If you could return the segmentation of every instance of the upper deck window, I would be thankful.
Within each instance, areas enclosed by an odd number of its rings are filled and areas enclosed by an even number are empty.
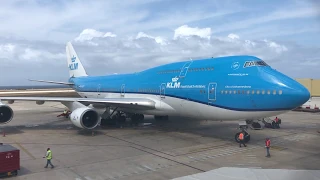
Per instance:
[[[246,68],[246,67],[261,66],[267,66],[269,65],[264,62],[265,61],[260,60],[258,61],[246,61],[243,67]]]

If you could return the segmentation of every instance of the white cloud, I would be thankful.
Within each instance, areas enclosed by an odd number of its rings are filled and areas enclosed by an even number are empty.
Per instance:
[[[240,38],[239,35],[231,33],[231,34],[228,35],[228,38],[233,39],[239,39]]]
[[[245,40],[244,46],[247,47],[255,47],[256,45],[256,43],[252,41],[248,40]]]
[[[193,28],[188,26],[189,25],[185,25],[181,26],[176,29],[175,30],[173,39],[176,39],[180,37],[185,37],[187,38],[191,36],[198,36],[202,38],[205,38],[210,39],[211,33],[211,28],[202,28],[202,29],[197,27]]]
[[[75,41],[80,41],[80,42],[92,40],[94,38],[99,38],[103,37],[101,38],[110,37],[116,37],[117,35],[110,32],[103,33],[103,32],[98,31],[94,29],[84,29],[80,34],[79,36],[75,38]]]
[[[287,47],[283,45],[280,45],[276,43],[265,39],[266,40],[263,40],[269,47],[275,50],[275,52],[280,53],[285,52],[283,51],[288,51]]]
[[[239,20],[234,21],[220,25],[215,28],[215,33],[219,33],[224,32],[231,31],[253,27],[254,26],[276,21],[286,20],[293,19],[298,19],[314,17],[319,17],[320,13],[317,8],[313,7],[295,7],[291,6],[283,8],[280,9],[282,10],[272,11],[266,15],[264,14],[254,15],[254,17],[245,19]]]
[[[10,44],[5,44],[1,45],[0,43],[0,59],[7,59],[12,58],[13,52],[14,54],[15,46],[9,43]]]
[[[156,37],[151,36],[143,32],[139,32],[136,37],[136,39],[145,38],[147,38],[154,39],[156,43],[163,45],[166,45],[167,43],[165,39],[161,37],[158,36]]]
[[[45,50],[40,50],[28,48],[26,48],[23,54],[19,55],[20,60],[30,62],[40,62],[45,63],[47,62],[51,63],[49,64],[54,63],[49,61],[61,60],[66,60],[66,56],[65,53],[52,53]]]

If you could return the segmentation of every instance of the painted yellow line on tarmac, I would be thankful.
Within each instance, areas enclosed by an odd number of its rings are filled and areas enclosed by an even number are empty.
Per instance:
[[[18,147],[19,145],[19,149],[23,150],[26,154],[28,154],[31,158],[36,159],[28,150],[23,147],[20,143],[15,140],[15,138],[8,136],[10,137],[6,136],[13,141],[14,141],[15,145],[16,143]]]
[[[19,148],[22,150],[31,157],[31,158],[36,159],[32,154],[19,143],[18,142],[14,142],[19,146]]]

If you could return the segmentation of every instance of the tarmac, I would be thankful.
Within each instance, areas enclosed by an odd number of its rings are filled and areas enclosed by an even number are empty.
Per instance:
[[[92,137],[92,131],[82,130],[76,127],[66,117],[56,117],[65,109],[62,104],[54,102],[47,102],[43,105],[38,105],[34,102],[16,102],[10,105],[13,109],[15,114],[13,119],[10,123],[0,126],[1,135],[0,142],[11,144],[20,149],[21,163],[21,169],[16,177],[11,177],[12,180],[19,179],[58,179],[71,180],[134,179],[171,179],[212,170],[223,167],[236,167],[272,169],[320,170],[320,132],[320,113],[290,112],[277,116],[282,119],[281,129],[249,130],[251,140],[246,147],[239,148],[239,145],[233,140],[238,126],[238,121],[199,121],[176,117],[172,117],[167,121],[155,122],[152,116],[146,116],[145,124],[138,127],[126,126],[121,128],[111,127],[97,127]],[[48,147],[52,149],[54,169],[44,169],[46,160],[42,158],[45,154]],[[264,141],[267,136],[271,139],[271,158],[265,158],[266,152],[264,146]]]

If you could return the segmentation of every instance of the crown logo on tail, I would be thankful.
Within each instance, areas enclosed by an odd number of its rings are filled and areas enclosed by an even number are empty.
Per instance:
[[[75,62],[76,58],[73,54],[73,57],[71,57],[71,61],[74,62]]]

